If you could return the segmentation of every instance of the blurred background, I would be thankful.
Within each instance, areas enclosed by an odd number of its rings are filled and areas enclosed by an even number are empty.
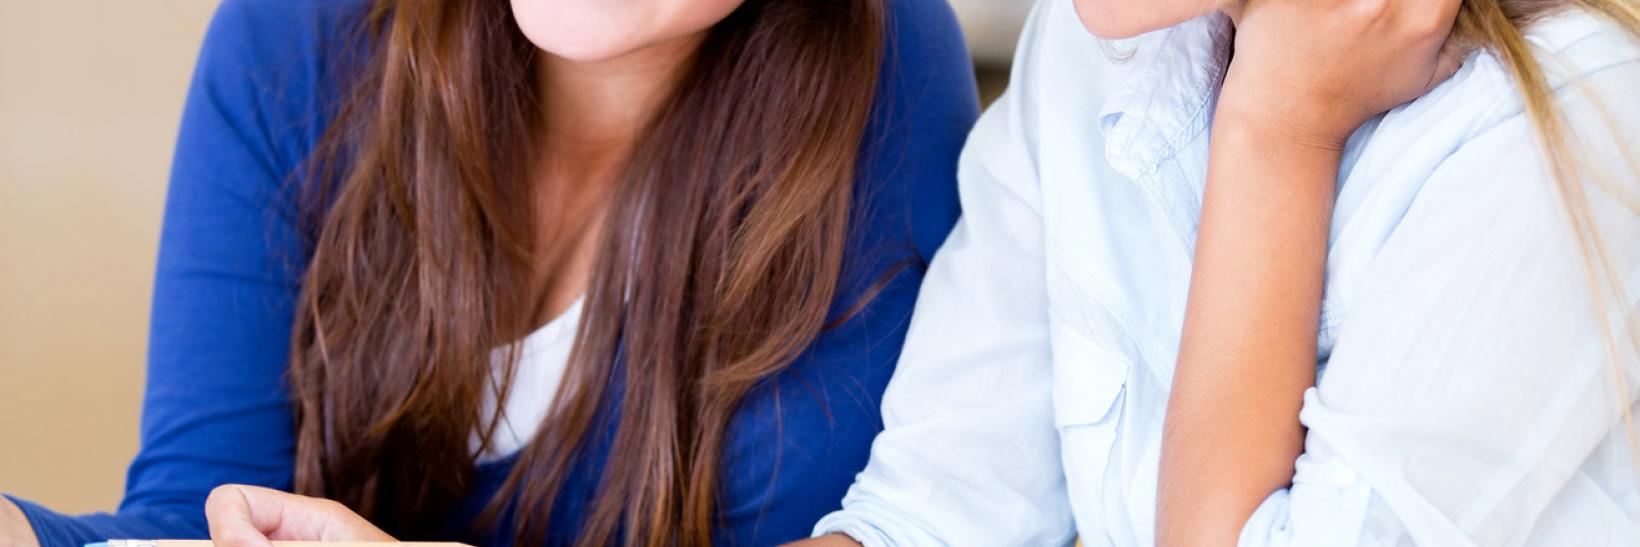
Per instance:
[[[171,149],[196,51],[217,0],[0,0],[0,490],[67,512],[113,510],[123,489],[125,465],[136,449],[151,280]],[[985,98],[992,98],[1006,86],[1007,66],[1030,0],[952,0],[970,41]]]

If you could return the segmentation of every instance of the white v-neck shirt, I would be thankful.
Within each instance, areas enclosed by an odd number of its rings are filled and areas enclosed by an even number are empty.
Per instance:
[[[473,432],[470,441],[471,450],[477,455],[479,463],[491,462],[508,457],[523,448],[534,436],[553,405],[554,398],[562,381],[581,317],[584,298],[578,300],[557,317],[533,332],[520,342],[517,366],[500,423],[489,446],[481,450],[478,432]],[[482,416],[491,416],[495,410],[498,397],[495,389],[485,391]],[[503,370],[499,365],[502,350],[497,349],[495,358],[497,365],[492,376],[493,386],[500,386]]]

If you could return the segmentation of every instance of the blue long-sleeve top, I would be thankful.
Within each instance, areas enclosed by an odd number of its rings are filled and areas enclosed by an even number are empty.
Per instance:
[[[363,3],[357,0],[226,0],[218,9],[207,34],[186,103],[167,196],[154,294],[140,450],[130,467],[123,501],[114,513],[69,516],[14,497],[45,547],[65,547],[112,538],[202,538],[208,535],[202,506],[211,488],[226,482],[292,488],[295,444],[292,397],[285,378],[293,313],[305,262],[304,225],[289,205],[301,185],[299,166],[323,132],[337,96],[338,49]],[[804,537],[818,519],[836,507],[854,475],[863,468],[879,424],[879,401],[894,367],[923,273],[903,266],[930,258],[960,214],[955,189],[956,157],[978,110],[972,71],[955,19],[943,0],[891,0],[880,91],[862,148],[851,239],[836,308],[850,307],[887,274],[890,280],[862,311],[824,333],[781,376],[750,393],[732,422],[725,447],[718,539],[723,544],[766,545]],[[569,544],[592,495],[608,446],[594,441],[583,450],[552,514],[548,544]],[[509,522],[483,533],[467,525],[494,496],[515,459],[479,465],[475,485],[448,519],[451,539],[494,545],[510,543]]]

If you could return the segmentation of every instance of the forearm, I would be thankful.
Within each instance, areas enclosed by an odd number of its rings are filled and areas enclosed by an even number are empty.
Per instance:
[[[1314,383],[1317,327],[1324,275],[1327,236],[1340,152],[1328,143],[1308,142],[1288,128],[1260,126],[1256,117],[1238,117],[1233,112],[1222,115],[1212,134],[1212,153],[1183,335],[1165,425],[1158,499],[1157,541],[1161,545],[1234,545],[1244,522],[1266,496],[1288,484],[1305,435],[1298,419],[1303,391]]]
[[[799,541],[786,544],[786,547],[861,547],[861,544],[855,541],[851,538],[842,534],[830,534],[823,536]]]

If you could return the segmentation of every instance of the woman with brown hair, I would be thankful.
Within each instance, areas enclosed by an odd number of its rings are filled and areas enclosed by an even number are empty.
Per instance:
[[[972,76],[953,17],[938,0],[342,0],[230,0],[221,5],[204,46],[179,139],[159,259],[142,448],[130,470],[126,499],[117,513],[70,518],[18,499],[0,503],[0,544],[59,547],[114,538],[204,538],[207,494],[221,484],[260,485],[227,487],[211,500],[212,512],[253,518],[252,535],[225,540],[324,539],[349,530],[379,538],[354,512],[401,538],[446,538],[486,544],[625,545],[767,544],[799,537],[840,498],[879,427],[878,401],[893,366],[925,261],[955,221],[954,157],[977,109]],[[313,530],[270,518],[300,505],[334,510]],[[336,500],[321,503],[275,490]]]

